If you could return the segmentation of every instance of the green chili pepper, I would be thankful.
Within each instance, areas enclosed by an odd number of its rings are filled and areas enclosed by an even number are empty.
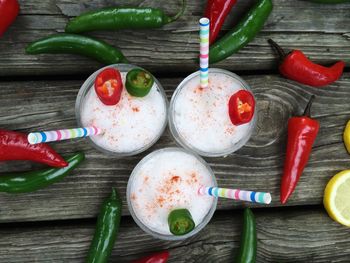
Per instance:
[[[240,21],[238,25],[210,47],[209,56],[210,63],[215,63],[220,61],[228,57],[234,53],[237,52],[251,41],[253,40],[257,33],[261,30],[263,26],[270,14],[272,10],[273,6],[271,0],[258,0],[256,4],[244,18]]]
[[[22,173],[13,173],[2,175],[0,175],[0,192],[14,193],[18,193],[31,192],[48,186],[60,180],[67,175],[73,170],[83,161],[85,157],[84,153],[76,153],[76,154],[67,159],[68,166],[61,168],[54,168],[37,171],[33,171]]]
[[[254,214],[252,212],[248,207],[244,211],[243,229],[241,237],[241,241],[239,253],[236,260],[236,263],[255,263],[256,259],[257,247],[257,241],[256,226]]]
[[[69,21],[65,29],[65,32],[72,33],[79,33],[98,30],[108,30],[131,29],[137,29],[158,28],[163,26],[176,20],[183,15],[186,7],[186,0],[182,0],[182,8],[175,16],[171,17],[167,16],[162,10],[156,8],[130,7],[120,7],[107,8],[95,11],[85,13]]]
[[[92,38],[84,36],[71,34],[63,34],[55,34],[45,38],[41,39],[30,44],[26,48],[26,53],[30,54],[53,53],[62,53],[77,54],[89,57],[95,59],[100,62],[106,64],[127,63],[127,61],[123,54],[117,49],[110,45],[105,42]]]
[[[148,72],[144,70],[136,68],[131,70],[127,73],[125,86],[129,94],[136,97],[143,97],[147,95],[150,91],[154,83],[154,79],[152,75]]]
[[[190,213],[187,209],[178,209],[171,211],[171,212],[168,217],[168,221],[169,227],[170,232],[175,235],[184,235],[190,232],[194,229],[195,225],[195,224]]]
[[[97,222],[95,233],[94,235],[86,261],[88,263],[102,263],[107,262],[109,257],[111,254],[116,238],[119,228],[121,216],[122,204],[121,200],[118,194],[114,188],[113,188],[110,196],[105,201],[101,207]]]
[[[332,4],[345,3],[350,2],[350,0],[311,0],[309,1],[317,3]]]

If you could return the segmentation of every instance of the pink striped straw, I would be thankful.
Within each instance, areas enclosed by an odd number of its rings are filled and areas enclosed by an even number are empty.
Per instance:
[[[209,84],[208,78],[209,78],[209,43],[210,25],[210,21],[208,18],[204,17],[199,20],[200,34],[199,32],[200,40],[200,84],[202,88],[207,88]]]
[[[272,200],[271,195],[270,193],[249,191],[237,189],[232,189],[213,187],[209,187],[201,186],[198,190],[198,194],[201,195],[208,195],[216,197],[228,198],[231,199],[251,202],[265,204],[270,204]]]
[[[28,142],[31,144],[46,143],[44,142],[58,141],[76,138],[91,136],[102,134],[102,130],[101,129],[94,126],[90,126],[92,127],[77,128],[71,129],[66,129],[60,130],[39,132],[29,133],[28,136]]]

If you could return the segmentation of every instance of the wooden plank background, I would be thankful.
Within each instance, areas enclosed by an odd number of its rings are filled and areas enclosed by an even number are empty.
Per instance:
[[[342,133],[350,112],[348,100],[350,96],[350,75],[346,73],[341,80],[324,89],[317,89],[300,85],[275,75],[248,76],[244,77],[253,90],[258,102],[258,118],[257,127],[249,143],[239,151],[225,158],[208,158],[207,160],[213,169],[221,186],[272,192],[273,198],[272,206],[279,206],[279,187],[283,164],[287,119],[292,115],[301,114],[311,94],[315,94],[317,98],[312,109],[312,115],[320,121],[321,127],[308,165],[295,192],[287,205],[321,204],[324,188],[329,179],[338,171],[349,168],[349,157],[342,143]],[[57,219],[90,218],[96,216],[99,205],[109,193],[112,186],[116,187],[123,197],[125,197],[126,185],[132,169],[143,156],[155,149],[175,145],[168,131],[155,146],[145,153],[132,157],[117,159],[97,152],[84,139],[67,141],[53,144],[56,150],[65,156],[77,150],[84,150],[88,159],[70,176],[50,187],[33,193],[17,195],[0,193],[1,207],[0,222]],[[30,81],[0,83],[0,127],[25,131],[48,130],[76,126],[74,108],[76,95],[83,81]],[[30,163],[7,162],[0,167],[0,171],[33,169],[38,166]],[[181,81],[180,77],[171,79],[161,79],[169,99],[176,85]],[[220,200],[218,209],[228,209],[242,207],[243,203],[229,200]],[[23,202],[30,203],[30,206],[23,206]],[[129,213],[125,205],[124,214]]]
[[[274,9],[262,32],[246,47],[238,53],[222,62],[217,64],[218,67],[225,68],[236,71],[249,70],[270,70],[276,68],[277,59],[267,42],[267,38],[273,38],[287,49],[302,48],[308,56],[317,62],[330,63],[335,60],[342,59],[346,60],[349,66],[350,56],[349,33],[350,15],[350,3],[336,6],[330,5],[321,5],[299,0],[274,0]],[[179,1],[167,1],[166,5],[160,1],[152,0],[86,1],[68,0],[32,1],[23,1],[21,3],[21,14],[0,43],[0,76],[13,75],[24,75],[89,74],[102,65],[82,57],[70,55],[39,55],[33,56],[24,54],[24,49],[27,44],[39,38],[44,37],[53,33],[62,32],[69,18],[87,10],[114,5],[135,5],[161,7],[168,14],[174,14],[179,8]],[[113,32],[94,33],[89,35],[96,36],[120,48],[131,62],[145,67],[150,70],[164,73],[189,72],[197,69],[198,43],[198,29],[197,22],[204,9],[205,0],[189,1],[187,10],[184,16],[177,22],[155,30],[129,30]],[[249,9],[255,0],[238,1],[224,28],[229,30]]]
[[[315,262],[319,263],[338,262],[349,262],[350,244],[350,229],[340,226],[329,219],[322,210],[311,208],[306,210],[294,209],[290,211],[282,210],[267,211],[253,210],[256,216],[258,243],[257,263],[274,262],[296,263]],[[121,224],[120,232],[111,257],[110,262],[124,263],[150,253],[166,249],[170,250],[170,255],[169,263],[192,263],[215,262],[224,263],[233,261],[239,247],[243,213],[231,211],[222,213],[216,213],[210,224],[197,235],[183,242],[174,242],[157,240],[144,233],[129,217],[123,217]],[[60,225],[54,224],[44,226],[32,225],[22,227],[10,226],[0,227],[0,258],[9,259],[5,262],[22,263],[25,255],[25,263],[68,262],[83,262],[88,250],[94,231],[94,222],[88,221],[83,224],[79,222],[64,223]]]
[[[257,98],[258,106],[258,122],[256,130],[247,145],[237,152],[225,158],[210,158],[206,159],[213,169],[221,186],[272,192],[273,200],[270,208],[253,209],[257,219],[258,239],[258,262],[350,262],[349,229],[341,226],[329,219],[322,206],[323,190],[329,179],[339,171],[350,167],[350,157],[343,146],[342,137],[344,126],[350,115],[350,73],[345,73],[341,80],[325,88],[317,89],[297,84],[277,75],[277,58],[267,42],[267,38],[272,38],[287,49],[300,48],[315,62],[329,64],[340,59],[345,60],[348,69],[350,65],[350,3],[338,5],[320,5],[301,0],[274,0],[274,9],[264,28],[252,42],[238,53],[215,66],[239,73],[251,86]],[[154,239],[142,232],[128,215],[125,197],[127,181],[132,169],[143,156],[155,149],[176,145],[167,131],[157,144],[145,153],[132,157],[118,159],[103,155],[92,148],[84,139],[52,144],[55,149],[65,157],[80,149],[86,153],[88,159],[69,176],[62,181],[37,192],[18,195],[0,194],[0,262],[82,262],[85,257],[93,231],[100,204],[109,193],[112,186],[118,189],[124,201],[122,224],[112,257],[111,262],[127,262],[155,250],[170,249],[171,257],[170,262],[232,262],[238,247],[242,223],[242,208],[248,204],[220,199],[217,211],[209,225],[196,236],[183,242],[166,242]],[[179,1],[133,0],[47,0],[21,0],[21,15],[0,41],[0,127],[27,132],[77,126],[74,111],[75,98],[85,78],[103,65],[82,57],[71,55],[24,55],[24,48],[30,42],[53,33],[63,32],[66,21],[84,11],[111,5],[128,5],[161,7],[168,14],[175,14],[179,8]],[[131,62],[151,70],[162,83],[169,99],[177,85],[184,77],[198,68],[196,60],[198,55],[197,22],[205,5],[205,0],[188,1],[188,7],[184,16],[176,22],[160,29],[89,33],[120,48]],[[284,158],[287,120],[290,116],[301,113],[312,93],[317,96],[312,110],[313,116],[321,122],[321,128],[309,162],[293,196],[285,207],[279,207],[279,187]],[[255,0],[240,0],[224,26],[224,31],[230,29],[250,8]],[[41,165],[25,162],[8,162],[0,164],[0,172],[40,169]]]

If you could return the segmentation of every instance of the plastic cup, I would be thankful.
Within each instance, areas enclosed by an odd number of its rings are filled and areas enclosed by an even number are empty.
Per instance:
[[[197,71],[187,77],[179,84],[172,97],[169,109],[169,127],[172,135],[177,143],[178,144],[188,150],[196,153],[202,156],[213,157],[226,156],[236,151],[246,144],[250,138],[256,124],[257,114],[256,109],[252,119],[249,123],[245,124],[245,131],[243,136],[237,141],[224,148],[212,150],[203,149],[186,139],[179,129],[178,120],[179,117],[175,110],[177,106],[186,107],[179,97],[182,91],[189,88],[188,84],[195,78],[199,78],[200,71]],[[209,83],[211,79],[210,76],[214,74],[229,78],[236,83],[240,85],[240,89],[247,90],[252,92],[247,83],[237,75],[229,71],[215,68],[209,68]],[[200,138],[202,143],[207,143],[209,139],[208,137],[201,137],[199,132],[197,137],[196,134],[197,130],[193,129],[193,133],[196,138]],[[190,107],[185,114],[191,114],[191,109]],[[228,119],[228,109],[222,114],[227,114]],[[209,88],[203,89],[210,92],[210,85]],[[228,104],[228,100],[226,100],[224,108]],[[213,127],[213,129],[220,129],[220,127]],[[187,125],[191,125],[190,121]],[[207,129],[212,127],[204,127]],[[242,127],[238,127],[239,130]],[[214,138],[218,140],[220,138]]]
[[[160,82],[154,77],[154,85],[152,89],[156,88],[160,95],[161,95],[164,106],[165,116],[161,127],[155,136],[151,140],[140,147],[136,149],[132,150],[116,151],[110,147],[104,147],[97,143],[93,137],[88,137],[87,140],[94,148],[103,153],[115,156],[117,157],[132,156],[142,152],[146,150],[156,143],[163,133],[165,129],[167,124],[168,106],[168,102],[163,88]],[[132,69],[141,67],[128,64],[113,64],[100,69],[93,73],[84,83],[80,89],[76,101],[75,110],[77,122],[79,127],[84,127],[84,123],[82,121],[82,112],[84,104],[84,101],[90,90],[90,89],[94,89],[94,82],[97,75],[104,69],[112,67],[118,69],[121,73],[130,71]],[[137,123],[134,124],[135,128],[137,130]],[[126,121],[130,122],[130,118]],[[114,107],[112,106],[105,106],[108,107]]]
[[[129,179],[127,187],[127,200],[128,206],[130,213],[134,220],[137,224],[142,230],[156,238],[165,240],[169,240],[173,241],[182,240],[186,239],[196,234],[204,228],[208,223],[212,217],[216,209],[217,203],[217,197],[210,197],[209,199],[205,199],[204,202],[208,200],[212,203],[208,210],[205,214],[201,214],[202,219],[200,223],[196,225],[194,229],[190,232],[184,235],[180,236],[176,236],[170,233],[168,234],[161,233],[161,231],[153,228],[145,223],[145,216],[140,214],[137,210],[137,205],[133,203],[132,198],[132,193],[137,191],[136,182],[136,176],[140,176],[145,166],[153,161],[155,156],[159,156],[163,154],[170,153],[183,153],[192,157],[196,159],[200,164],[201,169],[205,169],[206,172],[210,179],[212,185],[216,186],[217,184],[215,176],[209,165],[200,157],[184,149],[180,148],[164,148],[153,152],[148,155],[141,160],[134,169]],[[148,188],[146,184],[143,187],[143,191],[147,192],[147,194],[153,194],[158,192],[150,192],[152,188]],[[202,197],[197,194],[197,188],[194,188],[193,195],[195,200]],[[197,205],[197,211],[199,211],[199,207]],[[172,159],[169,159],[169,162],[172,162]],[[159,215],[158,213],[159,218],[163,218]],[[193,201],[191,202],[196,202],[199,200]],[[182,206],[177,208],[183,208]],[[179,196],[184,197],[180,194]],[[164,165],[164,162],[161,164]]]

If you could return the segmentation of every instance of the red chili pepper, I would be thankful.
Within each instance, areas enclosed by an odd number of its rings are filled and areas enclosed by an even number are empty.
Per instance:
[[[40,144],[30,145],[27,139],[27,134],[22,133],[13,131],[3,130],[0,129],[0,161],[19,160],[28,160],[43,163],[55,167],[65,167],[69,164],[65,160],[48,145],[42,143]]]
[[[210,33],[209,40],[210,44],[214,42],[218,35],[225,20],[225,19],[234,5],[236,4],[237,0],[208,0],[205,12],[205,17],[206,17],[210,19]]]
[[[281,184],[281,191],[280,200],[282,204],[285,204],[290,196],[293,192],[306,165],[309,159],[313,144],[317,136],[319,129],[319,123],[317,120],[310,118],[310,109],[315,96],[313,95],[310,100],[302,117],[291,117],[288,122],[288,136],[287,149],[284,167],[284,171]]]
[[[7,29],[13,22],[17,16],[19,12],[19,5],[17,1],[18,0],[0,0],[0,38]]]
[[[161,252],[155,253],[153,254],[142,258],[134,261],[131,262],[133,263],[163,263],[167,262],[167,261],[169,257],[169,252],[167,251],[163,251]]]
[[[121,79],[121,75],[119,71],[113,68],[107,68],[100,72],[97,76],[94,84],[96,93],[102,102],[106,105],[116,105],[119,101],[120,100],[123,87],[122,81]]]
[[[345,65],[344,61],[339,61],[330,67],[326,67],[316,64],[312,62],[304,55],[302,51],[298,50],[292,50],[289,54],[285,54],[284,50],[276,43],[271,39],[267,41],[275,48],[279,55],[282,62],[279,67],[279,70],[282,75],[289,79],[297,81],[297,82],[315,87],[319,87],[328,85],[334,82],[340,78],[343,72]]]
[[[229,114],[231,121],[234,125],[239,125],[244,124],[250,122],[254,115],[255,107],[255,101],[253,96],[249,91],[243,90],[239,90],[239,91],[232,95],[229,101],[228,106],[229,110]]]

